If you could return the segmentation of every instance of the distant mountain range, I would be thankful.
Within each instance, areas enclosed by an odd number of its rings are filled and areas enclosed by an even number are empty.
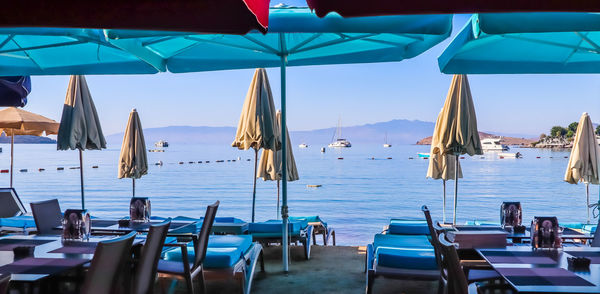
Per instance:
[[[342,127],[342,136],[354,143],[379,143],[383,144],[387,134],[387,142],[391,144],[415,144],[418,140],[432,135],[435,123],[416,120],[397,119],[389,121],[363,125]],[[160,140],[165,140],[172,144],[230,144],[233,140],[236,131],[235,127],[179,126],[170,126],[168,127],[150,128],[144,129],[145,140],[148,145]],[[290,134],[293,145],[302,143],[311,144],[325,145],[329,143],[334,139],[335,127],[305,131],[291,131]],[[119,133],[110,135],[106,137],[109,144],[121,144],[124,133]]]
[[[24,135],[20,136],[15,136],[14,144],[51,144],[56,143],[56,140],[47,137],[41,136],[37,136]],[[0,143],[9,143],[11,142],[11,138],[6,136],[1,136],[0,139]]]

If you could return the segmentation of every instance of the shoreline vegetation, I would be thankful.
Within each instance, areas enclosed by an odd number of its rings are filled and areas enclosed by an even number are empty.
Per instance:
[[[490,138],[500,138],[502,144],[513,146],[519,146],[522,148],[538,148],[561,149],[565,149],[572,148],[572,143],[578,126],[578,122],[573,122],[566,127],[558,126],[553,126],[550,130],[550,136],[543,133],[537,138],[529,138],[531,139],[502,136],[496,136],[496,135],[483,132],[479,132],[480,137],[481,139]],[[416,145],[431,145],[431,136],[422,139],[416,142]],[[600,145],[600,125],[596,125],[595,133]]]

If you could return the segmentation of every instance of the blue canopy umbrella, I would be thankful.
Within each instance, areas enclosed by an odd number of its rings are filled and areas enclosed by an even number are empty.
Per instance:
[[[43,44],[31,45],[32,50],[26,51],[12,48],[14,54],[19,54],[16,58],[0,54],[0,75],[9,72],[13,74],[17,71],[32,74],[46,74],[99,73],[108,74],[137,73],[152,73],[158,71],[169,71],[174,73],[266,67],[279,67],[281,71],[281,130],[286,130],[286,66],[382,62],[399,61],[417,56],[450,36],[452,15],[425,15],[343,18],[335,13],[320,19],[306,8],[279,7],[270,9],[268,33],[264,34],[256,31],[243,35],[203,34],[172,32],[122,30],[83,30],[55,29],[53,37],[66,38],[62,46],[48,44],[64,55],[58,58],[40,53],[47,47]],[[283,247],[288,248],[287,166],[285,150],[288,142],[282,139],[282,191]],[[44,29],[17,29],[13,33],[27,33],[33,41],[42,38],[34,34],[36,30],[44,33]],[[288,272],[288,251],[283,249],[283,271]],[[51,67],[38,67],[35,59],[50,63]],[[12,34],[10,30],[0,30],[6,38]],[[32,57],[25,54],[36,51],[41,54]],[[68,42],[73,42],[73,46],[88,44],[93,46],[71,47]],[[78,50],[82,50],[82,59],[76,54]],[[23,64],[22,68],[10,66]]]
[[[475,14],[455,37],[438,59],[439,67],[443,73],[454,74],[511,74],[548,73],[600,73],[600,14],[592,13],[513,13],[509,14]]]

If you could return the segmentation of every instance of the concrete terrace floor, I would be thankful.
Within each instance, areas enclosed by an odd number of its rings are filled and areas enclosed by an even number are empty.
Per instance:
[[[365,262],[365,247],[333,246],[312,246],[311,260],[305,260],[301,247],[291,247],[291,258],[290,270],[287,276],[283,274],[281,260],[281,247],[265,247],[265,272],[261,272],[258,265],[251,293],[286,293],[290,294],[299,293],[305,294],[310,293],[365,293],[366,277],[364,272]],[[376,278],[373,293],[436,293],[437,287],[437,282],[429,282]],[[207,284],[209,293],[223,293],[224,288],[216,289]]]

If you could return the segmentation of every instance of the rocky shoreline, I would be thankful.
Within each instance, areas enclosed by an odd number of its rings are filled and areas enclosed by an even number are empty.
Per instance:
[[[530,139],[525,138],[507,137],[503,136],[501,140],[502,144],[514,146],[531,147],[533,146],[531,145],[539,140],[535,138],[528,138]],[[430,145],[432,138],[431,136],[422,139],[416,142],[416,145]],[[483,132],[479,132],[480,139],[491,138],[496,138],[501,136],[499,136]]]

